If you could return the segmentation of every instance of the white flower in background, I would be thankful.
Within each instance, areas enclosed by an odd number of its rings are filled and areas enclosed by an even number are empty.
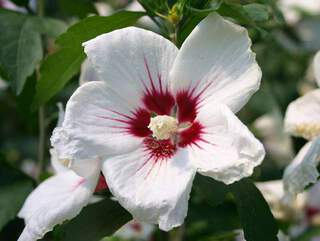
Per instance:
[[[311,183],[315,183],[320,174],[317,169],[320,159],[320,89],[316,89],[299,98],[291,103],[288,107],[284,121],[286,130],[293,135],[303,137],[309,141],[300,151],[291,164],[286,168],[283,179],[284,181],[284,186],[286,193],[286,198],[290,201],[299,193],[303,191],[305,187]],[[320,86],[320,58],[318,52],[314,60],[314,69],[317,82]]]
[[[82,208],[88,204],[92,199],[93,191],[107,186],[104,186],[100,176],[100,162],[96,160],[91,160],[91,164],[85,177],[80,176],[68,168],[69,160],[65,159],[58,159],[55,149],[51,149],[51,163],[56,174],[43,182],[29,195],[18,215],[25,220],[25,228],[18,241],[34,241],[43,237],[45,233],[52,230],[54,226],[74,217],[80,212]],[[59,115],[58,126],[61,124],[64,118],[64,112],[61,104],[59,104]]]
[[[294,156],[291,139],[288,134],[283,132],[283,120],[281,114],[275,110],[270,113],[264,115],[256,119],[253,125],[257,132],[265,147],[266,151],[270,157],[278,167],[282,167],[287,166]]]
[[[111,6],[105,2],[95,2],[94,5],[97,11],[100,16],[106,16],[110,15],[114,12]]]
[[[0,0],[0,8],[3,8],[8,9],[14,11],[22,12],[26,12],[26,9],[22,7],[20,7],[11,1],[9,0]]]
[[[138,240],[145,241],[150,240],[152,234],[155,229],[154,225],[153,225],[146,223],[141,223],[137,221],[133,220],[132,220],[119,229],[113,236],[128,240]]]
[[[277,236],[279,241],[290,241],[290,238],[285,234],[281,231],[280,230]],[[246,241],[244,235],[244,233],[241,229],[239,233],[235,238],[235,241]]]
[[[233,113],[241,109],[255,91],[259,88],[261,72],[250,49],[251,43],[246,29],[232,23],[213,13],[203,20],[190,35],[179,51],[172,43],[161,36],[149,31],[132,27],[104,34],[84,44],[88,58],[100,77],[101,81],[93,81],[82,85],[73,95],[67,104],[65,119],[62,126],[54,131],[51,141],[60,159],[70,159],[70,168],[81,176],[87,175],[87,169],[81,165],[91,166],[90,158],[94,156],[103,162],[102,170],[110,190],[120,204],[130,212],[136,220],[158,224],[162,230],[169,230],[182,224],[186,215],[189,196],[194,176],[197,172],[228,184],[251,175],[255,166],[262,162],[264,155],[263,146],[238,119]],[[152,118],[160,115],[175,118],[178,122],[178,129],[173,134],[171,126],[165,119],[163,125],[169,127],[161,130],[161,136],[167,134],[171,137],[164,140],[156,138],[159,133],[151,131],[148,127]]]
[[[97,2],[94,4],[97,11],[100,16],[108,16],[115,12],[109,4],[105,2]],[[143,16],[138,20],[137,24],[142,26],[145,28],[155,31],[159,31],[159,29],[157,25],[153,22],[149,16]],[[137,0],[134,0],[128,4],[127,5],[124,10],[131,11],[140,11],[145,12],[145,10]]]
[[[320,12],[320,1],[316,0],[280,0],[279,2],[279,6],[282,10],[285,18],[287,22],[292,23],[296,23],[300,18],[300,12],[303,11],[312,14],[319,14]]]
[[[304,213],[306,204],[307,194],[305,193],[299,195],[297,199],[293,202],[289,204],[283,201],[284,190],[283,185],[283,180],[273,180],[275,181],[258,182],[256,183],[257,187],[261,192],[268,203],[274,216],[278,219],[294,221],[292,220],[300,220],[304,217]]]
[[[0,77],[0,91],[6,90],[8,86],[7,82],[6,82],[2,79]]]
[[[139,24],[144,27],[148,29],[154,30],[155,31],[159,31],[159,27],[155,24],[149,16],[144,16],[138,20],[138,24]],[[126,10],[131,11],[145,11],[145,10],[137,0],[133,0],[128,6],[127,4]]]

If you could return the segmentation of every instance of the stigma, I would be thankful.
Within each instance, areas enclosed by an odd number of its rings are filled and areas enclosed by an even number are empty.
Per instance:
[[[152,132],[152,136],[158,140],[166,140],[171,138],[178,130],[178,122],[176,118],[166,115],[159,115],[151,118],[148,127]]]

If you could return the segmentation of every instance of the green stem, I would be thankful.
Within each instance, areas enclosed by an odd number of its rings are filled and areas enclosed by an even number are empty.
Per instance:
[[[44,16],[45,3],[44,0],[37,0],[37,4],[36,9],[37,15],[41,17]]]
[[[170,34],[170,38],[173,43],[177,46],[178,42],[177,44],[177,37],[178,29],[176,25],[174,24],[170,24],[172,25],[170,29],[171,29]]]
[[[38,175],[38,179],[40,178],[45,168],[45,162],[44,164],[45,154],[45,146],[46,134],[45,115],[45,110],[43,106],[42,105],[39,109],[38,115],[39,127],[38,146],[38,166],[39,170]]]
[[[44,163],[45,157],[45,153],[46,133],[45,114],[45,110],[44,106],[39,107],[38,118],[39,131],[38,142],[38,171],[39,169],[38,176],[38,181],[40,179],[45,168],[45,161]],[[41,17],[44,16],[44,9],[45,5],[44,0],[37,0],[37,8],[36,10],[37,16]],[[36,75],[38,81],[40,78],[40,67],[38,66],[36,70]]]
[[[184,224],[180,226],[169,232],[169,241],[183,241],[184,237],[185,230],[185,226]]]

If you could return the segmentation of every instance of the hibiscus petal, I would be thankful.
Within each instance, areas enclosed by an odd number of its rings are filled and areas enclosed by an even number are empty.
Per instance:
[[[189,196],[191,189],[193,180],[195,173],[195,169],[191,166],[185,149],[179,149],[172,158],[157,161],[150,157],[143,146],[134,151],[126,154],[116,156],[106,160],[103,165],[103,172],[110,190],[123,207],[127,209],[137,221],[159,224],[160,229],[167,231],[182,224],[187,213]]]
[[[88,59],[87,59],[82,63],[81,68],[81,72],[79,80],[79,85],[81,85],[87,82],[92,81],[97,81],[101,80],[98,74]]]
[[[170,98],[165,96],[168,85],[168,75],[174,60],[177,54],[178,50],[174,44],[161,36],[150,31],[145,30],[133,27],[129,27],[101,35],[83,44],[85,48],[85,52],[93,66],[96,69],[102,80],[104,80],[112,90],[119,94],[122,98],[135,107],[140,107],[142,100],[146,105],[151,104],[145,102],[158,102],[163,106],[162,99]],[[149,96],[148,100],[143,99],[144,96]]]
[[[314,67],[315,77],[319,87],[320,87],[320,51],[318,51],[314,58],[313,67]]]
[[[202,133],[200,140],[195,144],[188,147],[191,159],[198,170],[202,174],[223,182],[227,184],[230,184],[241,179],[252,175],[254,168],[260,164],[263,160],[265,153],[263,146],[253,135],[248,129],[226,106],[215,104],[217,105],[206,105],[202,108],[200,110],[196,120],[203,126]]]
[[[129,151],[136,147],[141,143],[141,139],[129,134],[130,130],[127,123],[132,120],[127,116],[132,115],[130,105],[125,101],[116,93],[107,87],[106,83],[101,81],[93,81],[85,84],[78,88],[67,103],[66,110],[65,119],[62,127],[55,129],[51,138],[52,145],[57,152],[59,159],[65,159],[72,160],[71,165],[75,165],[80,160],[90,160],[93,158],[101,158],[107,155],[112,155],[118,153],[124,153]]]
[[[232,111],[237,112],[248,100],[252,94],[258,90],[260,83],[261,75],[261,71],[255,59],[255,55],[250,49],[251,45],[251,41],[248,36],[247,30],[244,28],[224,19],[216,13],[212,13],[207,17],[196,27],[185,41],[180,50],[170,74],[173,90],[179,92],[195,88],[195,94],[201,95],[202,99],[210,99],[211,96],[215,100],[228,106]]]
[[[320,89],[310,92],[294,101],[288,106],[286,113],[284,122],[286,131],[287,131],[296,136],[300,136],[305,138],[309,140],[314,138],[320,135]]]
[[[99,170],[91,178],[85,179],[77,175],[72,171],[67,171],[51,177],[42,183],[30,194],[19,213],[19,217],[24,218],[26,226],[18,241],[34,241],[43,237],[48,232],[52,230],[55,225],[60,224],[67,220],[74,218],[80,212],[82,208],[88,204],[96,185],[99,174]]]
[[[297,194],[303,192],[304,188],[305,188],[311,183],[315,183],[319,177],[319,173],[317,169],[317,165],[319,164],[320,160],[320,138],[318,138],[313,141],[308,142],[299,152],[298,154],[292,162],[286,169],[283,176],[284,188],[286,194],[284,199],[289,202],[295,198]]]
[[[53,169],[56,174],[67,171],[71,170],[66,166],[64,165],[63,164],[59,159],[56,151],[54,148],[52,148],[48,151],[50,151],[51,161],[51,165]]]

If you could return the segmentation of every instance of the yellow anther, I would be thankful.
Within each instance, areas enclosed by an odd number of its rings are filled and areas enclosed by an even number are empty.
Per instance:
[[[159,140],[164,140],[169,139],[172,135],[176,133],[178,129],[178,122],[176,118],[170,116],[164,115],[159,115],[151,118],[148,127],[152,132],[152,136]]]

